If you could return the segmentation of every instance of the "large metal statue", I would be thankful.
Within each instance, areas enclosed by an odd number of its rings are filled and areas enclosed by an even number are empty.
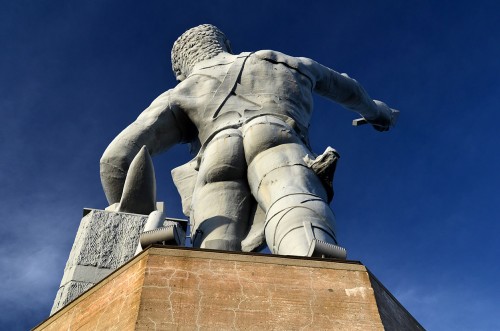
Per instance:
[[[264,50],[248,53],[232,54],[229,41],[223,33],[213,25],[206,24],[187,30],[174,44],[172,51],[172,66],[179,84],[161,95],[129,126],[115,138],[101,158],[101,179],[108,202],[116,206],[115,210],[127,211],[126,205],[134,204],[122,196],[133,185],[141,185],[141,180],[134,182],[135,174],[130,174],[129,167],[136,156],[144,145],[152,157],[177,143],[190,142],[198,152],[196,158],[191,162],[172,171],[173,177],[183,200],[183,211],[190,218],[193,246],[214,249],[253,251],[266,242],[273,253],[285,255],[345,257],[336,242],[334,219],[329,203],[333,193],[331,183],[337,155],[330,147],[320,156],[315,155],[308,145],[308,130],[312,113],[312,97],[315,92],[359,114],[378,131],[387,131],[394,123],[397,113],[381,101],[372,100],[357,81],[307,58],[289,56],[272,50]],[[155,196],[152,188],[140,189],[147,192],[138,194],[139,209],[144,213],[152,212],[152,204],[139,201],[141,196]]]

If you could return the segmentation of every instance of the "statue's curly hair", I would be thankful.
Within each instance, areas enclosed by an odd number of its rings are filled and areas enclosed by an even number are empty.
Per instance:
[[[220,53],[224,51],[232,53],[229,41],[222,31],[210,24],[204,24],[190,29],[185,32],[175,41],[171,52],[172,68],[177,80],[182,81],[190,74],[193,67],[198,62],[212,58]]]

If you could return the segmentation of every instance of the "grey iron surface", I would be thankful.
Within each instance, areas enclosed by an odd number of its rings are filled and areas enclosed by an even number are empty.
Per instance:
[[[331,148],[319,156],[311,150],[308,140],[308,132],[313,109],[313,91],[359,114],[378,131],[387,131],[394,124],[396,111],[380,101],[372,99],[357,81],[307,58],[291,56],[270,50],[232,54],[229,39],[213,25],[204,24],[186,31],[174,44],[172,51],[172,66],[179,84],[161,95],[112,141],[101,158],[101,179],[108,202],[112,205],[123,199],[134,158],[146,148],[153,157],[178,143],[190,143],[197,154],[193,161],[173,171],[174,181],[182,198],[183,211],[190,219],[194,246],[203,248],[250,251],[259,248],[265,241],[274,254],[307,256],[314,253],[314,242],[336,245],[335,218],[328,204],[333,192],[331,182],[337,156]],[[311,223],[310,230],[303,227],[303,220]]]

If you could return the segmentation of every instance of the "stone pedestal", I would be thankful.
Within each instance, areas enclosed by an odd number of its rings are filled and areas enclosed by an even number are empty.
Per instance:
[[[142,215],[91,209],[85,209],[84,214],[65,268],[63,277],[52,308],[51,314],[60,309],[122,265],[131,259],[135,254],[143,228],[148,219],[148,215]],[[164,225],[186,223],[182,220],[165,218]],[[186,224],[180,225],[185,230]]]
[[[361,263],[315,259],[214,251],[154,246],[146,250],[35,328],[35,330],[191,330],[196,329],[219,330],[424,330],[419,324]]]
[[[139,241],[139,237],[147,220],[148,216],[91,209],[85,209],[84,214],[65,268],[63,277],[50,314],[52,314],[90,288],[133,257]]]

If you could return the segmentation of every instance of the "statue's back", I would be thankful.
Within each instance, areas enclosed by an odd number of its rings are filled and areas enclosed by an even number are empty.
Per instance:
[[[249,54],[247,59],[238,63],[237,58],[242,56],[226,54],[198,64],[194,69],[192,74],[175,89],[190,101],[182,103],[185,111],[200,131],[200,137],[203,143],[210,135],[226,126],[234,126],[242,123],[254,117],[266,114],[292,119],[302,131],[308,127],[312,113],[312,94],[313,82],[311,78],[287,62],[287,59],[295,59],[280,53],[278,57],[272,55],[278,52],[268,51],[261,51]],[[237,74],[238,78],[234,79],[234,84],[226,82]],[[275,61],[274,58],[279,58],[280,62]]]

